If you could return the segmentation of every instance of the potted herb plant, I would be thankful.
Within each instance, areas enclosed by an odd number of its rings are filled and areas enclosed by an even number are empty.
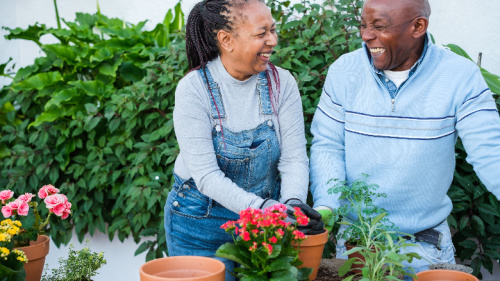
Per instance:
[[[54,227],[63,228],[61,220],[68,218],[71,212],[71,204],[65,195],[60,193],[58,189],[51,185],[43,185],[38,192],[38,197],[43,200],[48,211],[47,217],[42,218],[38,209],[39,205],[34,199],[37,195],[30,193],[21,194],[18,198],[14,198],[14,192],[10,190],[4,190],[0,191],[1,214],[6,218],[13,218],[21,222],[19,234],[12,238],[13,246],[22,251],[26,254],[28,261],[24,266],[27,281],[39,281],[41,277],[46,256],[49,250],[49,237],[44,234],[50,222]]]
[[[358,276],[363,280],[377,281],[388,280],[402,280],[403,276],[406,275],[416,278],[415,274],[405,271],[408,270],[413,271],[412,267],[405,269],[403,266],[403,262],[411,263],[414,258],[420,259],[421,257],[415,253],[402,251],[407,247],[415,246],[415,244],[407,242],[402,236],[407,234],[396,231],[391,231],[386,229],[382,220],[386,217],[387,213],[382,213],[368,222],[364,221],[362,226],[355,223],[345,222],[351,227],[355,228],[360,231],[359,241],[364,241],[359,243],[343,255],[350,255],[356,253],[360,255],[362,259],[354,257],[347,260],[339,269],[339,276],[343,276],[355,266],[362,269],[342,280],[349,281]],[[398,236],[397,240],[393,239]]]
[[[366,233],[370,233],[370,228],[373,224],[376,218],[380,218],[380,223],[374,230],[375,232],[369,237],[375,237],[382,240],[379,242],[384,242],[386,236],[380,234],[395,230],[394,224],[385,216],[380,217],[381,214],[387,213],[385,209],[375,205],[374,202],[377,198],[384,198],[388,196],[384,193],[377,193],[378,185],[368,183],[368,175],[363,174],[362,178],[356,180],[349,184],[345,181],[332,180],[334,185],[328,190],[329,194],[340,193],[339,199],[344,203],[340,207],[334,210],[329,222],[326,224],[332,225],[336,222],[346,226],[337,238],[345,239],[345,245],[348,251],[358,245],[367,245],[369,241],[366,240]],[[360,264],[354,264],[352,268],[355,273],[359,273]],[[356,257],[363,259],[358,252],[354,251],[348,258]]]
[[[86,240],[87,247],[80,250],[75,250],[73,244],[70,244],[68,256],[65,258],[61,257],[58,262],[59,266],[49,273],[45,271],[41,280],[44,281],[90,281],[92,277],[98,274],[97,270],[107,263],[102,252],[98,253],[90,251],[89,239]]]
[[[216,252],[216,256],[232,260],[242,265],[235,269],[235,275],[242,280],[307,280],[313,268],[300,267],[301,263],[298,255],[301,248],[301,244],[307,237],[297,229],[296,225],[285,221],[286,215],[286,206],[282,204],[277,204],[264,210],[249,208],[241,212],[238,221],[229,221],[221,227],[233,236],[234,243],[227,243],[221,246]],[[309,219],[296,207],[294,214],[299,225],[307,225]],[[292,246],[292,242],[296,243],[297,247]]]

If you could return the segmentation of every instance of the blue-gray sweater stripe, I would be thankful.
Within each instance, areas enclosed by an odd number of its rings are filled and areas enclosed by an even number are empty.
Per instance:
[[[318,105],[318,109],[322,112],[328,117],[333,120],[340,123],[344,124],[346,122],[337,119],[327,113]]]
[[[323,90],[328,97],[329,97],[331,102],[335,105],[340,106],[338,107],[342,107],[343,106],[339,104],[334,102],[331,97],[329,93],[324,89],[326,88],[323,88]]]
[[[482,111],[499,111],[496,109],[488,109],[484,108],[486,109],[480,109],[469,113],[458,120],[457,123],[461,121],[465,118],[475,113]]]
[[[483,94],[484,93],[490,90],[491,89],[487,88],[484,90],[479,94],[473,97],[468,99],[465,101],[464,101],[462,105],[468,102],[477,98]]]
[[[454,133],[456,131],[454,130],[448,133],[438,136],[426,138],[418,137],[399,136],[383,135],[379,135],[364,133],[356,131],[351,130],[346,128],[345,131],[350,132],[356,134],[373,137],[388,138],[400,139],[417,140],[433,140],[442,138],[450,135]]]
[[[455,118],[455,116],[435,117],[413,117],[399,116],[379,115],[374,115],[357,112],[351,111],[346,110],[346,113],[353,114],[377,118],[401,119],[416,120],[433,120],[438,121],[442,120]]]

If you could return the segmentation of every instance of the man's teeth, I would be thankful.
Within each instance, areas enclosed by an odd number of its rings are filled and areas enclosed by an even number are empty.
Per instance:
[[[262,53],[259,55],[267,58],[269,58],[271,54],[269,53]]]
[[[385,52],[385,49],[381,48],[371,48],[370,51],[372,54],[381,54],[381,53]]]

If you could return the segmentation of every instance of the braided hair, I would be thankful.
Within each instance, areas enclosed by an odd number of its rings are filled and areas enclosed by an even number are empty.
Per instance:
[[[217,43],[217,32],[220,30],[233,31],[237,20],[243,15],[235,14],[241,11],[248,4],[255,1],[265,3],[264,0],[203,0],[195,5],[189,14],[186,26],[186,49],[189,67],[190,71],[202,68],[204,71],[208,62],[218,57],[220,53]],[[276,68],[273,64],[269,63],[269,67],[277,87],[278,96],[274,96],[269,70],[266,70],[270,98],[274,113],[278,116],[273,103],[278,104],[280,89],[280,82],[278,72]],[[222,131],[222,125],[218,108],[216,107],[219,117],[220,126]],[[214,100],[213,95],[209,85],[209,92]],[[209,84],[206,73],[205,77],[208,86]]]

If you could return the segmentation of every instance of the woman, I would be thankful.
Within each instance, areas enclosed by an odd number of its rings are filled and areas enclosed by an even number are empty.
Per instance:
[[[205,0],[195,5],[189,15],[186,27],[186,45],[189,65],[192,70],[179,83],[176,90],[174,117],[174,127],[181,152],[176,160],[174,171],[175,182],[165,205],[165,225],[169,256],[186,255],[213,256],[218,247],[233,240],[220,226],[228,220],[237,220],[239,211],[249,208],[266,208],[279,202],[301,207],[312,220],[305,231],[322,229],[320,215],[305,204],[308,185],[308,162],[301,101],[296,82],[288,71],[274,67],[269,60],[277,41],[276,25],[267,6],[260,0]],[[234,266],[232,261],[222,259],[231,272]],[[226,274],[226,280],[234,280],[231,275]]]

